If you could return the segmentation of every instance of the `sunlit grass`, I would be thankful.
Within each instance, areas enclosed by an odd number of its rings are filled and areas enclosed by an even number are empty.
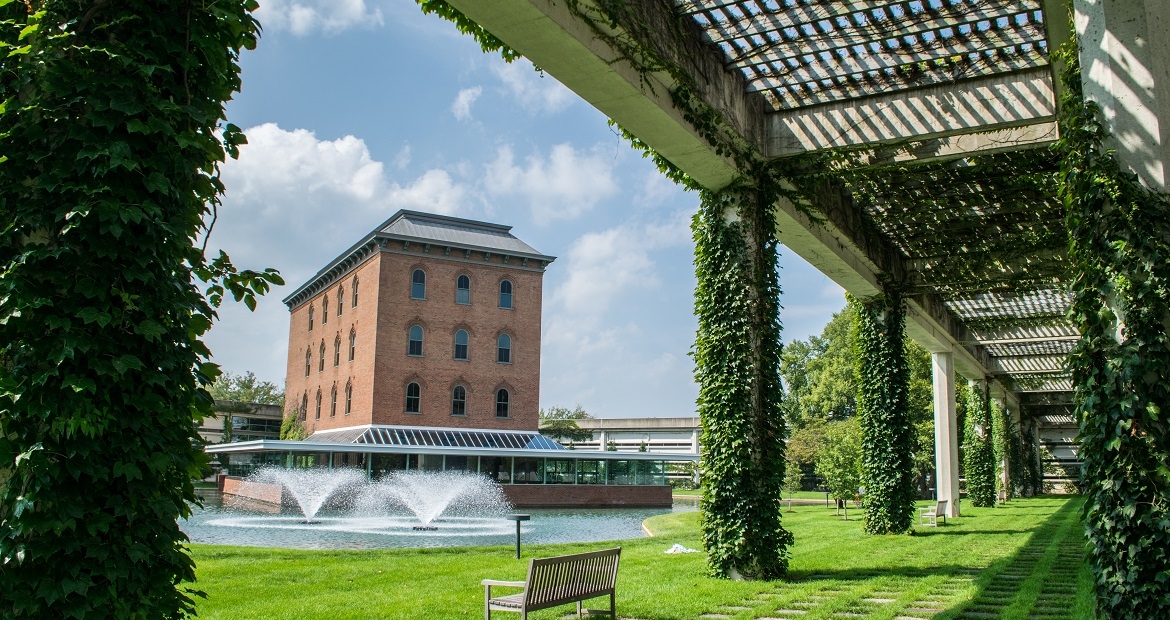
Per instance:
[[[808,620],[848,617],[892,620],[897,616],[948,619],[984,617],[1021,618],[1091,618],[1088,574],[1082,559],[1083,535],[1078,519],[1080,500],[1052,497],[1020,500],[992,509],[964,509],[964,517],[939,528],[920,528],[913,536],[868,536],[861,532],[860,510],[844,521],[822,506],[799,506],[784,514],[784,523],[795,535],[790,580],[779,582],[734,582],[707,577],[703,553],[667,555],[662,552],[674,543],[701,550],[697,513],[666,514],[647,520],[655,538],[620,541],[623,552],[618,584],[618,611],[623,618],[688,619],[711,613],[739,619],[799,617]],[[459,618],[483,615],[481,578],[523,579],[529,558],[604,548],[604,543],[525,546],[525,561],[515,561],[511,547],[361,551],[308,551],[193,545],[201,588],[210,596],[198,606],[200,618],[316,618],[335,620],[374,618]],[[571,606],[533,614],[536,619],[560,618]],[[783,609],[806,612],[786,616]]]

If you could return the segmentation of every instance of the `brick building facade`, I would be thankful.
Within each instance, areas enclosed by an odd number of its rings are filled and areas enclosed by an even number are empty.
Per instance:
[[[402,210],[352,246],[284,300],[291,313],[286,394],[311,432],[370,424],[535,431],[538,427],[542,281],[545,268],[552,261],[512,235],[508,226]]]

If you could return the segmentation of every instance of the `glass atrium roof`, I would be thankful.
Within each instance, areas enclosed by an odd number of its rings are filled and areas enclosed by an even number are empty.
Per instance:
[[[335,431],[325,431],[314,433],[307,441],[318,442],[383,445],[395,446],[447,447],[526,450],[565,450],[564,446],[535,432],[529,431],[464,430],[458,429],[369,426]]]

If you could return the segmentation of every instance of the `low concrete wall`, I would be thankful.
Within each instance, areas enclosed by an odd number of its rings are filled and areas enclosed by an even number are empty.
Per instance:
[[[280,506],[282,497],[283,487],[278,484],[248,482],[239,477],[225,476],[222,483],[222,492],[226,495],[230,495]]]
[[[503,485],[504,494],[516,508],[563,507],[580,507],[584,508],[601,507],[672,507],[671,487],[665,485],[655,486],[553,485]]]

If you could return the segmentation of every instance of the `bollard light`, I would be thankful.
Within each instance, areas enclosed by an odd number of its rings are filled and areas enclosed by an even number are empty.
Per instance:
[[[530,520],[531,516],[527,514],[513,514],[506,517],[508,519],[516,522],[516,559],[520,559],[521,555],[521,522]]]

